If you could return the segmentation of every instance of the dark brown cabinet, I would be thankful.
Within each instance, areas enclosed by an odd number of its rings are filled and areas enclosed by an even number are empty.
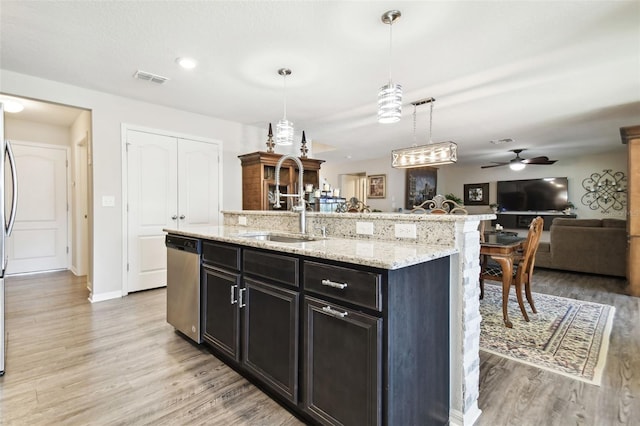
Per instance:
[[[202,245],[202,298],[203,302],[202,311],[202,320],[203,340],[229,357],[238,362],[240,361],[239,347],[240,343],[240,314],[238,306],[238,300],[241,296],[240,251],[239,247],[205,241]]]
[[[294,404],[298,403],[299,393],[299,348],[299,292],[286,286],[298,286],[298,259],[281,255],[205,241],[203,247],[202,285],[203,289],[203,340],[213,348],[231,359],[238,368],[248,372],[281,396]]]
[[[361,425],[446,425],[449,418],[449,257],[393,270],[387,270],[205,240],[203,244],[203,340],[235,369],[253,381],[310,424]]]
[[[259,152],[255,152],[239,156],[242,168],[242,178],[243,210],[272,210],[273,206],[269,201],[269,193],[273,194],[275,187],[275,167],[282,154]],[[295,162],[291,160],[286,160],[281,168],[280,173],[280,192],[285,193],[298,193],[298,170]],[[325,160],[310,159],[301,159],[304,168],[303,179],[304,184],[311,184],[315,189],[319,188],[319,174],[321,165]],[[282,209],[287,209],[285,202]]]
[[[305,328],[304,409],[309,415],[322,424],[367,425],[379,424],[381,416],[381,377],[382,319],[311,297],[306,297],[304,302],[305,320]]]
[[[204,302],[203,311],[203,340],[233,359],[239,361],[239,322],[240,315],[238,307],[238,297],[240,289],[240,275],[227,272],[204,265],[202,269],[203,298]]]
[[[252,373],[265,383],[288,400],[294,403],[298,402],[298,352],[299,293],[245,277],[246,299],[246,305],[243,317],[244,321],[243,364]]]

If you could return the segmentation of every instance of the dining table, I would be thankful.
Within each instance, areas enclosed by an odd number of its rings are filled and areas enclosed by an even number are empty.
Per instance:
[[[480,244],[480,255],[489,257],[497,262],[500,266],[502,270],[502,292],[503,298],[502,302],[503,316],[503,320],[506,327],[512,328],[513,326],[508,316],[508,299],[513,277],[513,267],[516,256],[522,249],[526,238],[520,237],[515,232],[486,232]]]

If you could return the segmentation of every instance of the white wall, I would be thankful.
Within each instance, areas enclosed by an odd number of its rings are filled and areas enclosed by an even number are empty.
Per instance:
[[[10,140],[25,141],[65,146],[70,146],[70,131],[69,127],[60,126],[23,120],[14,118],[9,113],[5,113],[5,138]]]
[[[266,127],[263,129],[147,103],[4,70],[0,70],[1,91],[5,93],[85,108],[92,111],[93,187],[92,203],[93,215],[93,295],[110,294],[121,291],[123,226],[122,221],[122,185],[121,124],[125,123],[223,141],[223,171],[224,175],[223,208],[236,210],[241,208],[241,169],[237,155],[263,149],[266,138]],[[115,207],[102,207],[100,200],[106,195],[115,196]]]
[[[455,165],[443,166],[438,171],[438,189],[440,194],[452,193],[463,199],[464,184],[489,182],[490,202],[496,202],[497,196],[496,181],[501,180],[512,180],[549,177],[567,177],[569,185],[568,189],[569,199],[577,208],[574,212],[580,218],[600,218],[607,217],[624,219],[626,215],[626,209],[604,213],[599,210],[591,210],[580,202],[586,191],[582,186],[583,180],[595,172],[602,173],[604,169],[610,169],[614,172],[622,171],[627,176],[627,156],[626,147],[620,141],[620,149],[613,152],[588,156],[581,156],[570,159],[563,159],[552,165],[542,166],[529,165],[523,170],[518,172],[512,171],[507,167],[499,167],[487,169],[480,169],[480,167],[468,167]],[[474,213],[489,212],[489,208],[484,206],[469,206],[469,210]]]
[[[619,149],[606,153],[560,160],[553,165],[543,166],[529,165],[521,172],[515,172],[506,167],[482,169],[478,166],[450,165],[438,167],[437,193],[441,194],[452,193],[464,200],[464,184],[490,182],[490,202],[496,202],[496,181],[501,180],[511,180],[548,177],[567,177],[569,181],[569,199],[577,208],[574,213],[580,218],[596,218],[609,217],[625,219],[627,209],[602,213],[598,210],[592,210],[581,204],[581,197],[586,192],[582,187],[582,181],[595,172],[601,173],[605,169],[610,169],[614,172],[621,171],[628,175],[626,146],[621,143]],[[337,186],[340,174],[365,172],[369,175],[380,174],[387,174],[387,195],[385,199],[372,199],[367,201],[371,207],[387,212],[395,211],[403,206],[405,194],[405,170],[393,169],[390,164],[390,156],[372,160],[335,164],[323,163],[320,177],[326,178],[332,185]],[[468,206],[470,213],[490,213],[488,206]]]

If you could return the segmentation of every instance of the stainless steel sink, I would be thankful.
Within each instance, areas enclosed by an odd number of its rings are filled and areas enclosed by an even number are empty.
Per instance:
[[[238,238],[239,237],[256,240],[265,241],[279,242],[286,243],[295,243],[315,241],[321,239],[313,236],[295,235],[291,234],[287,235],[283,234],[267,232],[257,232],[255,233],[249,233],[237,234]]]

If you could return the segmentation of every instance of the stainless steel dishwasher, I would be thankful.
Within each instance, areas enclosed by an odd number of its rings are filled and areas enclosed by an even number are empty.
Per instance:
[[[167,249],[167,322],[184,335],[198,343],[202,343],[200,321],[201,304],[200,289],[200,266],[201,242],[197,239],[173,235],[167,235],[165,241]]]

